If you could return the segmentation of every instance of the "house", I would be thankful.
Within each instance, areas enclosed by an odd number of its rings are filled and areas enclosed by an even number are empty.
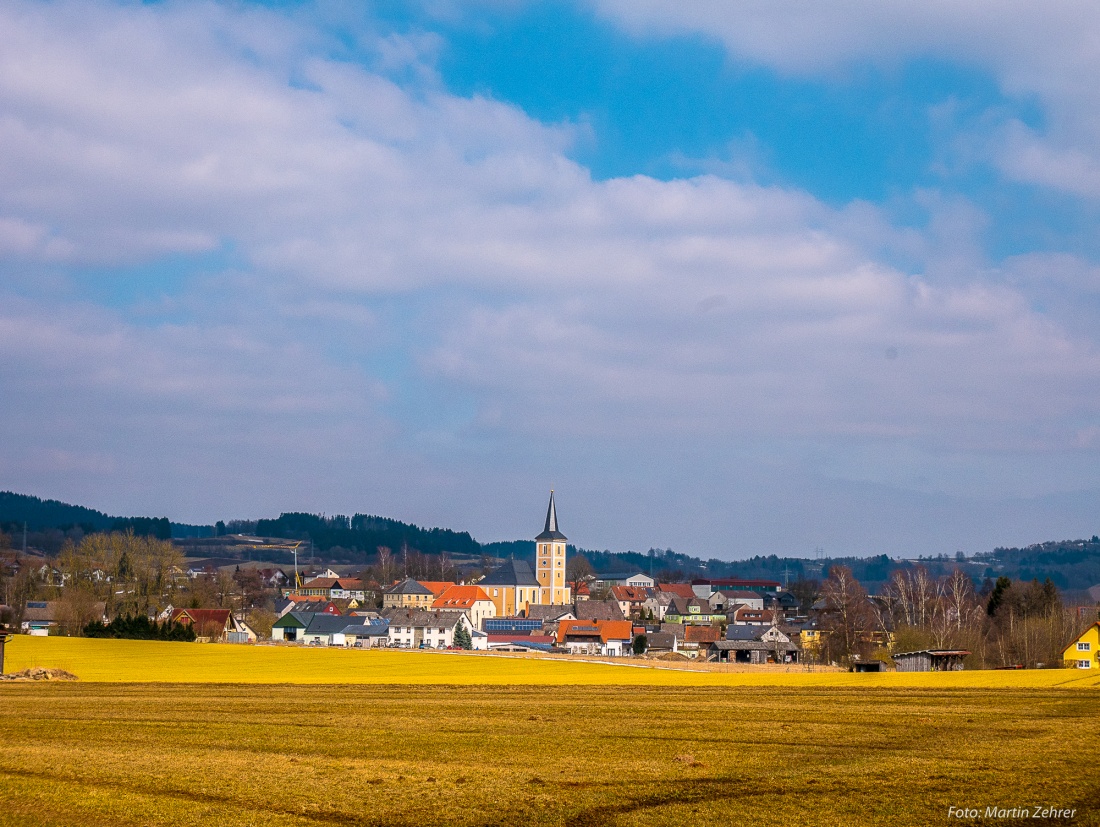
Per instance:
[[[699,624],[709,624],[714,620],[724,620],[725,618],[723,614],[713,615],[708,601],[697,597],[686,599],[679,596],[674,596],[665,614],[665,619],[672,623]]]
[[[272,626],[271,637],[272,641],[298,642],[308,625],[313,613],[309,612],[291,611],[279,617]]]
[[[746,606],[739,606],[728,618],[730,625],[772,625],[775,621],[775,613],[773,610],[753,609]]]
[[[638,588],[653,588],[657,585],[655,579],[640,572],[624,573],[598,575],[594,583],[597,588],[623,586]]]
[[[472,635],[473,623],[464,611],[451,611],[408,609],[383,610],[383,616],[389,620],[389,645],[401,648],[435,648],[444,649],[454,645],[454,633],[461,625]]]
[[[66,618],[66,609],[61,601],[27,601],[20,626],[21,632],[32,636],[48,636],[51,630],[63,625],[68,632],[75,632],[79,630],[73,628],[73,617]],[[102,600],[92,604],[89,616],[102,622],[107,622],[105,611],[107,606]]]
[[[657,589],[649,589],[650,595],[642,605],[642,611],[653,618],[658,622],[663,621],[674,596]]]
[[[1067,667],[1080,668],[1100,668],[1100,621],[1094,623],[1086,629],[1072,642],[1067,646],[1063,653],[1063,661]]]
[[[317,577],[308,581],[298,588],[285,590],[284,597],[311,596],[319,596],[329,600],[349,600],[353,599],[361,601],[365,599],[365,594],[362,582],[358,579],[345,577]]]
[[[476,629],[482,629],[484,620],[496,616],[496,606],[480,586],[452,585],[440,594],[431,605],[432,610],[454,610],[466,612]]]
[[[659,583],[658,590],[662,593],[674,597],[680,597],[687,600],[697,596],[693,590],[691,584],[681,583]]]
[[[306,644],[324,646],[345,646],[348,628],[367,626],[367,618],[336,616],[320,613],[314,613],[310,618],[299,639]]]
[[[711,606],[718,612],[728,612],[732,606],[739,605],[752,609],[759,610],[764,610],[764,598],[759,593],[749,590],[722,589],[713,593],[709,600]]]
[[[436,596],[427,588],[412,578],[407,578],[383,591],[383,609],[400,608],[424,609],[429,608]]]
[[[434,598],[437,598],[441,595],[448,589],[456,585],[455,583],[448,581],[432,581],[422,580],[418,582],[432,593]]]
[[[197,637],[218,641],[227,641],[227,634],[241,631],[230,609],[188,609],[178,608],[173,610],[170,618],[173,622],[192,627]]]
[[[646,632],[646,638],[647,646],[646,653],[653,655],[679,651],[679,642],[675,635],[670,632]]]
[[[327,597],[320,595],[301,596],[297,595],[289,597],[280,598],[275,601],[275,613],[280,617],[291,611],[322,613],[337,615],[341,614],[340,610]]]
[[[625,618],[641,612],[646,601],[650,599],[650,589],[641,586],[621,585],[611,586],[612,599],[618,602],[621,612]]]
[[[389,622],[385,620],[372,620],[365,618],[366,622],[345,626],[340,632],[344,646],[359,649],[375,649],[386,646],[389,642]]]
[[[776,663],[794,663],[798,661],[800,653],[799,647],[782,631],[776,626],[764,627],[748,625],[744,626],[731,626],[727,629],[726,638],[712,643],[708,647],[708,660],[723,662],[734,662],[755,664]]]
[[[633,639],[633,626],[629,620],[577,620],[559,622],[557,637],[557,645],[568,650],[572,654],[586,654],[606,656],[621,656],[630,652]]]
[[[972,653],[967,650],[922,650],[913,652],[899,653],[892,655],[897,672],[962,671],[964,659]]]
[[[722,638],[722,629],[717,626],[689,625],[685,627],[683,642],[679,649],[690,656],[699,651],[706,651],[710,644]]]

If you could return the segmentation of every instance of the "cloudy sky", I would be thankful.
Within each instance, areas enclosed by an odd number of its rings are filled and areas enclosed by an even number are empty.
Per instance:
[[[481,541],[530,537],[540,529],[548,488],[556,488],[562,528],[580,546],[618,550],[665,547],[705,556],[967,553],[1100,533],[1100,5],[1092,3],[673,2],[235,3],[8,2],[0,19],[0,487],[128,514],[203,523],[296,510],[373,513],[471,531]]]

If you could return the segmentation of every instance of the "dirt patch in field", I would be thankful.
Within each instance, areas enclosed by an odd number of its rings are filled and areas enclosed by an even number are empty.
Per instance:
[[[61,669],[33,667],[12,674],[0,674],[0,681],[75,681],[79,680],[78,676]]]

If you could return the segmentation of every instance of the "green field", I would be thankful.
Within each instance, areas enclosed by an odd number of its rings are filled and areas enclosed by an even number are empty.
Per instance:
[[[1042,819],[948,819],[948,807],[1056,807],[1076,810],[1070,824],[1100,824],[1100,786],[1094,781],[1100,750],[1097,680],[1071,671],[916,676],[789,672],[728,674],[644,669],[588,663],[440,654],[17,638],[10,648],[9,671],[33,665],[64,667],[83,677],[78,683],[1,683],[0,695],[0,825],[659,825],[1036,824]]]

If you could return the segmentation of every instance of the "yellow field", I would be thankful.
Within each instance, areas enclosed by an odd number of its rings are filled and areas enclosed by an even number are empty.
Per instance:
[[[48,637],[15,636],[7,648],[6,671],[13,672],[35,666],[65,669],[86,682],[243,683],[250,684],[346,684],[586,686],[590,685],[714,687],[743,686],[930,688],[982,689],[987,688],[1100,688],[1099,671],[1055,670],[979,671],[952,673],[908,673],[860,674],[803,671],[800,667],[773,667],[774,671],[710,672],[624,664],[456,653],[382,650],[370,651],[301,647],[227,645]]]

